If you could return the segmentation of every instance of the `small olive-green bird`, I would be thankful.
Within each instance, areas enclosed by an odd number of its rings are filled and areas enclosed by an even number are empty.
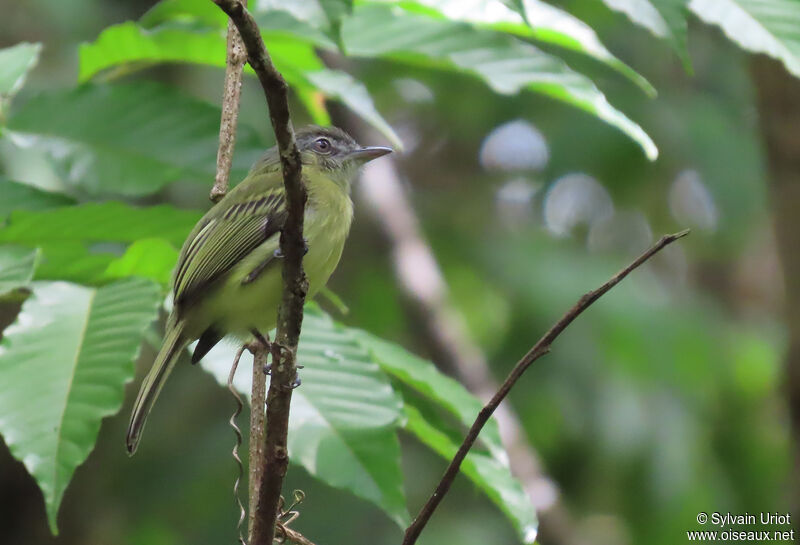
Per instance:
[[[252,338],[252,331],[268,332],[275,326],[282,290],[279,238],[286,216],[285,197],[281,166],[277,148],[271,148],[253,167],[247,177],[201,218],[183,245],[173,277],[173,308],[168,318],[163,344],[137,396],[128,429],[126,443],[129,454],[135,453],[148,415],[164,383],[184,349],[193,341],[199,339],[191,360],[194,364],[227,334],[242,339]],[[303,261],[309,284],[308,297],[323,287],[338,264],[350,228],[353,212],[350,189],[360,167],[369,161],[391,152],[387,147],[361,147],[347,133],[335,128],[308,127],[297,132],[296,139],[302,162],[302,175],[308,194],[304,220],[304,232],[308,249]]]

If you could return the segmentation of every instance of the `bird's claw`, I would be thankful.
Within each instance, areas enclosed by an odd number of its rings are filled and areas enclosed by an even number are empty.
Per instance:
[[[278,259],[283,259],[284,255],[280,247],[276,249],[275,249],[273,253],[273,256]],[[305,237],[303,240],[304,244],[304,250],[303,255],[305,256],[308,252],[309,250],[308,241]]]

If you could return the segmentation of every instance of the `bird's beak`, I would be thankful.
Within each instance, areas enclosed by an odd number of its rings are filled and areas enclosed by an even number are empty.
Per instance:
[[[364,164],[370,161],[388,154],[393,151],[392,148],[376,146],[364,147],[354,151],[349,154],[348,158],[356,161],[360,164]]]

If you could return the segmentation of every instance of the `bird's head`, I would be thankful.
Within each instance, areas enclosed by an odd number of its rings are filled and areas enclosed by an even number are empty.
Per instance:
[[[366,147],[359,145],[350,135],[338,128],[324,128],[316,126],[310,126],[297,131],[296,140],[301,156],[303,167],[317,168],[345,189],[349,189],[351,183],[357,174],[359,167],[372,160],[392,152],[391,148],[378,146]]]

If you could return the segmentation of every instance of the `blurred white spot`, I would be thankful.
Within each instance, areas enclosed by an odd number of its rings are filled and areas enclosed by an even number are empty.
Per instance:
[[[523,537],[523,542],[527,544],[534,543],[536,539],[538,534],[538,530],[536,526],[527,526],[522,529]]]
[[[413,103],[427,103],[434,101],[434,93],[430,88],[418,80],[411,78],[399,78],[394,81],[394,85],[398,93],[406,102]]]
[[[544,206],[544,217],[547,228],[554,234],[558,236],[566,236],[577,224],[584,223],[591,227],[595,222],[612,216],[614,212],[614,207],[610,196],[603,186],[595,179],[585,174],[579,173],[564,175],[553,183],[546,196]]]
[[[702,181],[698,172],[694,170],[687,170],[680,173],[671,186],[669,192],[668,200],[671,213],[681,226],[694,227],[708,231],[715,231],[718,221],[718,212],[712,196]]]
[[[613,215],[598,220],[591,227],[587,243],[590,250],[603,252],[610,251],[628,254],[637,254],[645,250],[652,243],[653,235],[650,225],[645,216],[640,211],[620,211]]]
[[[499,219],[504,223],[512,226],[523,222],[531,216],[532,210],[532,201],[540,186],[524,177],[517,177],[508,181],[497,190],[496,197],[496,201]]]
[[[492,130],[483,141],[480,152],[480,162],[486,170],[514,171],[539,170],[545,167],[549,159],[549,150],[544,136],[531,124],[523,120],[515,120],[499,126]]]
[[[533,184],[527,179],[523,177],[518,177],[510,180],[503,185],[497,192],[497,199],[499,204],[520,205],[529,205],[533,197],[539,188],[537,184]]]

